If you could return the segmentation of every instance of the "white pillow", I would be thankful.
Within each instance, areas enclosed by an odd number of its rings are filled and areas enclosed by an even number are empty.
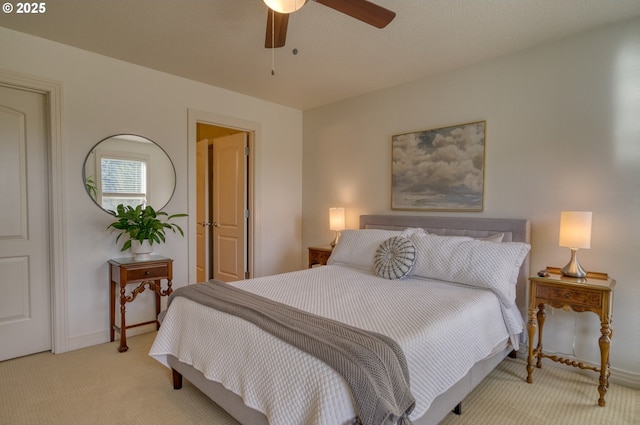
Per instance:
[[[489,235],[485,237],[479,238],[481,240],[493,242],[498,243],[502,242],[504,237],[504,233],[498,233],[490,235]]]
[[[410,236],[417,250],[416,260],[411,275],[459,283],[491,289],[497,294],[505,307],[511,307],[515,301],[515,288],[520,267],[530,249],[530,245],[522,242],[507,242],[499,243],[475,239],[467,237],[446,237],[427,234]]]
[[[374,260],[374,270],[377,275],[384,278],[393,280],[400,279],[408,275],[414,265],[416,256],[416,250],[412,241],[406,237],[400,236],[394,236],[382,242],[376,252]]]
[[[339,264],[367,270],[373,271],[373,264],[376,251],[382,242],[394,236],[404,236],[425,234],[424,229],[409,228],[402,231],[398,231],[377,229],[347,229],[342,231],[338,241],[332,252],[332,253],[326,264]]]

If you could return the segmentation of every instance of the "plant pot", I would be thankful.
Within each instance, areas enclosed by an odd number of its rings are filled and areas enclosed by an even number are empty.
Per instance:
[[[151,254],[153,251],[153,249],[149,242],[146,238],[141,244],[138,240],[131,240],[131,251],[135,260],[147,260],[151,259]]]

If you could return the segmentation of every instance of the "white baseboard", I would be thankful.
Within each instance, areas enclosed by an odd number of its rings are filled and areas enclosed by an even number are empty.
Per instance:
[[[66,345],[67,351],[71,351],[109,342],[109,332],[108,330],[69,338]],[[154,332],[156,331],[156,325],[153,323],[133,328],[127,330],[127,340],[131,337],[145,333]],[[116,332],[115,337],[115,341],[119,341],[120,334]]]

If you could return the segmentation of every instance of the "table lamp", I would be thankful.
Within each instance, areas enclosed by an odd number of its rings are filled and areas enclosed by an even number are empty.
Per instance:
[[[333,247],[337,244],[341,231],[345,229],[345,209],[340,207],[334,207],[329,209],[330,230],[336,231],[336,235],[334,241],[331,242],[331,246]]]
[[[568,247],[571,251],[571,258],[569,262],[565,267],[561,269],[561,273],[566,276],[581,278],[586,277],[587,273],[578,262],[577,256],[577,252],[579,248],[590,249],[592,216],[592,212],[572,211],[563,211],[561,214],[559,240],[559,246]]]

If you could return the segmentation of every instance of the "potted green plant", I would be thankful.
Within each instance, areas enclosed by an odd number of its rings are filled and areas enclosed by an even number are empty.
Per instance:
[[[129,239],[125,241],[121,249],[121,252],[131,248],[135,258],[142,259],[148,258],[151,248],[154,243],[164,243],[166,240],[166,231],[170,230],[174,233],[178,232],[184,237],[184,232],[180,226],[169,221],[175,218],[188,216],[185,214],[177,214],[169,215],[165,212],[160,211],[156,211],[150,206],[139,205],[135,207],[118,204],[116,211],[110,210],[108,211],[115,216],[117,220],[110,224],[106,229],[118,230],[119,233],[116,239],[116,244],[123,235],[127,235]],[[149,250],[145,252],[135,248],[147,245],[148,243]]]

